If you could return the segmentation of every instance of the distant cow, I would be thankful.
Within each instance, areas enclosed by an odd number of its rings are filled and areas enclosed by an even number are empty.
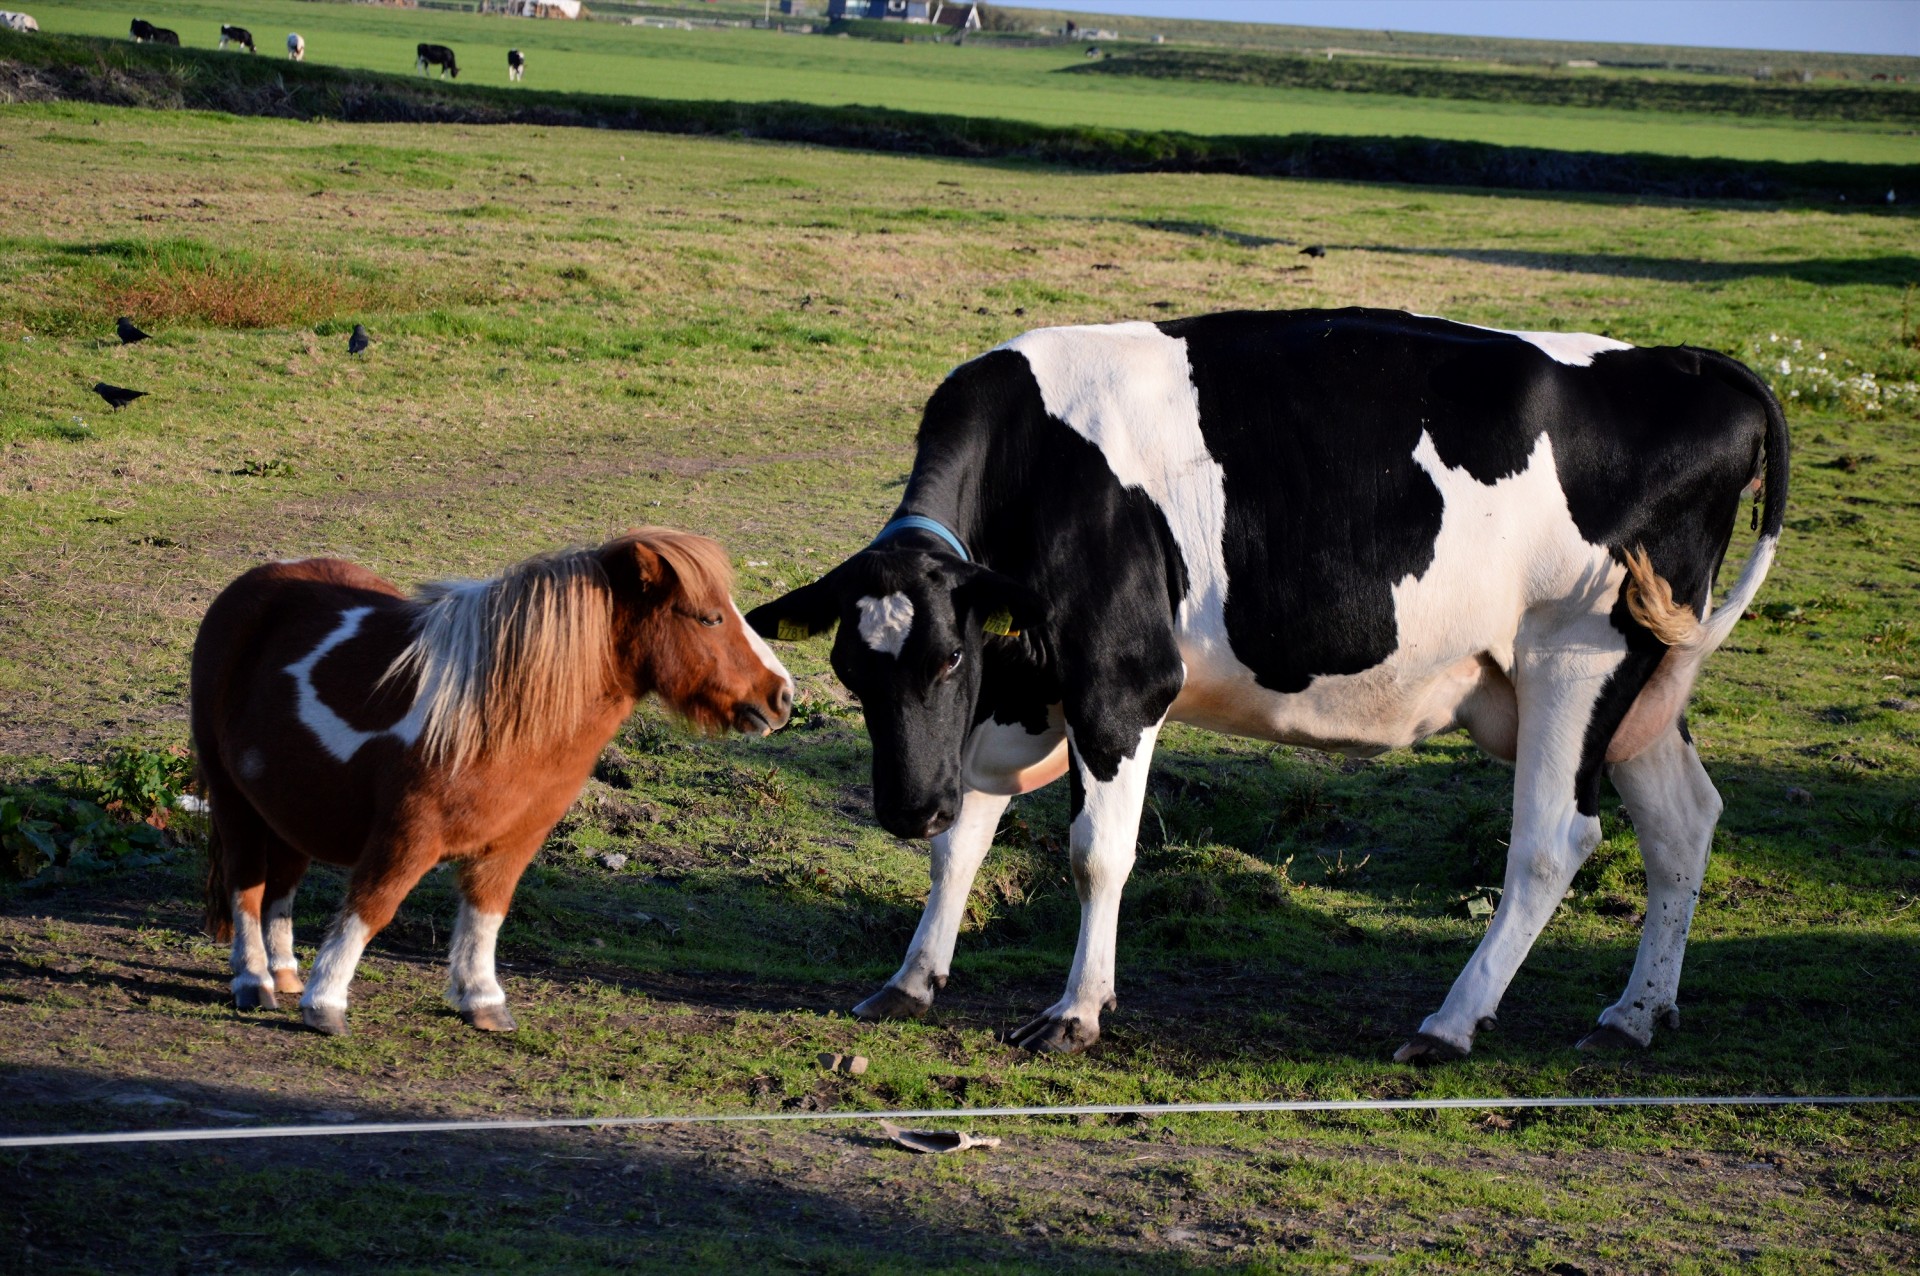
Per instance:
[[[509,80],[517,82],[523,79],[525,60],[523,53],[517,49],[510,49],[508,55]]]
[[[38,32],[39,28],[37,21],[30,15],[18,12],[0,11],[0,27],[24,33],[31,32]]]
[[[244,28],[222,24],[219,47],[223,49],[231,42],[244,47],[251,53],[257,53],[251,32]]]
[[[135,42],[150,42],[179,47],[180,43],[177,33],[171,30],[157,27],[143,19],[136,19],[131,22],[130,33]]]
[[[305,43],[302,37],[296,33],[290,33],[287,38],[286,45],[288,55],[291,60],[304,61]]]
[[[416,67],[424,73],[429,66],[437,66],[441,68],[442,79],[448,76],[458,78],[458,70],[453,51],[448,47],[436,44],[420,43],[417,47]]]

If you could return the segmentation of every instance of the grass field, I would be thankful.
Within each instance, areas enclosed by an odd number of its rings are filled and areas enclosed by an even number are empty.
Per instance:
[[[991,855],[936,1019],[862,1028],[844,1013],[896,964],[924,891],[924,851],[870,825],[865,734],[815,644],[789,648],[804,708],[771,742],[693,741],[649,713],[631,723],[525,881],[501,942],[521,1033],[471,1034],[436,999],[452,892],[433,875],[370,951],[347,1039],[299,1033],[292,1012],[238,1017],[226,1008],[225,951],[197,934],[193,845],[139,868],[56,869],[0,895],[0,1127],[18,1130],[403,1115],[663,1112],[1296,1096],[1915,1091],[1920,1030],[1920,681],[1914,221],[1909,213],[1487,195],[1185,175],[1114,176],[593,131],[297,123],[77,106],[6,107],[0,307],[0,770],[18,793],[97,793],[110,749],[184,744],[185,652],[209,596],[266,557],[345,553],[405,581],[489,571],[534,551],[656,520],[712,532],[736,553],[743,602],[771,596],[865,542],[897,498],[919,405],[947,368],[1029,326],[1261,306],[1384,304],[1493,324],[1713,345],[1749,358],[1786,396],[1799,447],[1788,542],[1756,616],[1708,666],[1691,722],[1728,805],[1688,959],[1683,1027],[1630,1058],[1570,1050],[1629,968],[1643,893],[1631,829],[1609,804],[1605,839],[1469,1062],[1414,1070],[1387,1055],[1442,994],[1482,929],[1458,901],[1499,878],[1509,774],[1451,737],[1365,765],[1174,729],[1165,736],[1122,934],[1120,1006],[1088,1058],[1024,1058],[994,1036],[1055,996],[1074,942],[1061,793],[1022,799]],[[992,1122],[1006,1146],[959,1161],[915,1161],[862,1129],[349,1141],[5,1156],[0,1271],[538,1267],[850,1270],[1208,1269],[1615,1271],[1910,1270],[1920,1259],[1920,1112],[1886,1110]],[[304,960],[341,891],[324,870],[304,890],[296,920]],[[97,378],[153,392],[116,415],[86,392]],[[871,1056],[859,1079],[817,1070],[826,1049]],[[134,349],[110,340],[119,312],[157,334]],[[378,343],[358,362],[343,347],[356,320]]]
[[[265,57],[284,57],[284,35],[298,29],[313,61],[393,72],[413,67],[415,45],[423,39],[453,46],[468,81],[504,85],[508,47],[528,52],[528,87],[675,98],[875,105],[930,112],[1116,128],[1177,130],[1207,135],[1323,133],[1346,136],[1414,136],[1609,153],[1630,152],[1753,160],[1920,164],[1920,140],[1908,129],[1882,125],[1733,120],[1722,116],[1577,109],[1168,81],[1057,74],[1084,61],[1080,50],[904,45],[736,30],[669,31],[601,23],[536,22],[438,11],[298,2],[186,3],[170,0],[141,10],[150,21],[176,29],[190,45],[213,46],[223,21],[250,27]],[[115,8],[56,2],[37,6],[35,14],[47,32],[127,36],[128,13]]]

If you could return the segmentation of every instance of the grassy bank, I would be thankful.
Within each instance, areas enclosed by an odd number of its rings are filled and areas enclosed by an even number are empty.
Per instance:
[[[1017,159],[1091,169],[1215,173],[1647,195],[1872,204],[1891,188],[1920,187],[1920,165],[1756,162],[1512,147],[1415,137],[1342,137],[1299,134],[1275,137],[1210,137],[1171,132],[1049,126],[1002,118],[950,116],[864,107],[658,99],[496,88],[194,50],[178,50],[78,37],[23,36],[0,31],[0,92],[17,101],[79,101],[344,121],[585,126],[654,132],[742,136],[859,149],[985,159]]]
[[[1420,98],[1586,108],[1858,122],[1920,123],[1920,87],[1818,86],[1764,85],[1746,82],[1535,72],[1523,73],[1351,59],[1316,59],[1258,53],[1160,49],[1130,51],[1072,68],[1077,73],[1404,96]]]

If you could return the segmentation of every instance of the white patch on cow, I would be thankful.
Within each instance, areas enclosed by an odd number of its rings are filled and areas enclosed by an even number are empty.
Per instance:
[[[1096,446],[1121,484],[1146,491],[1163,513],[1184,557],[1190,585],[1178,619],[1183,638],[1230,658],[1223,618],[1228,583],[1223,546],[1226,510],[1223,469],[1208,452],[1200,429],[1199,406],[1184,341],[1170,337],[1148,322],[1041,330],[1025,333],[1003,347],[1024,355],[1038,383],[1046,410]]]
[[[1582,367],[1590,366],[1596,354],[1633,348],[1631,344],[1597,334],[1507,330],[1493,329],[1505,332],[1533,345],[1561,364]]]
[[[858,630],[862,639],[873,651],[897,657],[910,635],[914,617],[913,602],[903,593],[896,592],[880,598],[866,596],[856,601],[859,612]]]
[[[794,689],[793,680],[789,672],[770,647],[751,626],[746,623],[736,604],[729,600],[736,621],[747,638],[750,648],[766,669],[783,679],[790,695]]]
[[[1562,365],[1584,367],[1591,366],[1594,356],[1604,352],[1632,349],[1631,343],[1591,333],[1511,330],[1464,323],[1431,315],[1415,314],[1417,318],[1433,319],[1463,327],[1511,336],[1528,342]]]
[[[348,909],[339,915],[316,956],[311,973],[311,978],[301,1003],[303,1007],[315,1007],[344,1011],[347,1006],[349,985],[372,931],[355,913]]]
[[[338,626],[300,661],[285,668],[296,684],[296,713],[300,720],[315,736],[325,750],[339,762],[346,763],[368,742],[389,735],[408,747],[416,742],[422,730],[428,698],[417,696],[405,717],[388,728],[375,731],[361,731],[350,725],[321,700],[311,681],[312,670],[332,650],[356,636],[371,608],[361,607],[342,612]]]

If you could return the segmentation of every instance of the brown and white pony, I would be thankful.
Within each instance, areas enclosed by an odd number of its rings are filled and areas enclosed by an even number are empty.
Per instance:
[[[770,733],[788,721],[792,679],[730,601],[730,568],[720,546],[701,536],[653,527],[592,548],[533,558],[490,580],[432,583],[409,597],[367,569],[336,559],[313,559],[256,567],[227,587],[210,606],[196,638],[191,673],[191,727],[212,813],[206,920],[216,938],[232,938],[233,997],[240,1008],[277,1007],[276,993],[302,992],[290,926],[293,893],[312,859],[352,868],[345,903],[320,949],[300,1004],[306,1025],[329,1035],[346,1032],[347,989],[363,950],[425,872],[445,861],[456,863],[461,903],[451,942],[448,997],[466,1022],[489,1031],[515,1028],[493,966],[496,936],[525,866],[582,787],[600,751],[640,698],[652,692],[700,729]]]

